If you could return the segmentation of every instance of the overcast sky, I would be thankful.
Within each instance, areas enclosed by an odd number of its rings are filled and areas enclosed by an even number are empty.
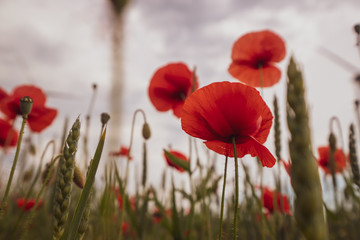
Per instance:
[[[359,68],[347,69],[334,62],[319,51],[320,47],[329,50],[355,66],[359,66],[360,57],[355,45],[356,37],[352,27],[359,22],[360,2],[327,0],[313,1],[241,1],[231,0],[217,1],[195,0],[133,0],[128,8],[126,13],[124,50],[125,70],[125,112],[122,139],[124,145],[128,144],[132,114],[137,108],[142,108],[146,113],[154,134],[149,143],[150,149],[149,154],[150,180],[155,183],[159,180],[159,168],[165,165],[161,151],[170,144],[175,149],[188,152],[187,137],[180,127],[180,122],[170,113],[158,113],[148,100],[147,89],[150,78],[156,69],[170,62],[183,61],[190,67],[197,67],[200,87],[218,81],[236,81],[227,73],[232,45],[236,39],[247,32],[268,29],[277,33],[285,39],[288,56],[279,66],[283,72],[283,76],[279,84],[272,88],[264,90],[264,98],[272,110],[273,95],[278,96],[282,110],[283,144],[287,142],[285,107],[286,78],[285,71],[289,56],[293,54],[303,69],[307,91],[307,101],[309,105],[313,137],[314,147],[327,144],[329,120],[332,116],[339,116],[346,144],[349,124],[355,120],[353,102],[359,92],[353,82],[354,75]],[[91,93],[91,83],[97,83],[99,88],[93,116],[96,120],[101,112],[109,111],[108,98],[111,80],[111,22],[106,0],[53,1],[43,0],[0,0],[0,86],[9,91],[18,84],[34,84],[40,86],[50,95],[48,105],[59,109],[59,115],[54,125],[45,131],[46,136],[59,138],[61,127],[66,116],[73,120],[80,114],[85,115]],[[92,136],[98,136],[100,126],[94,119]],[[140,150],[135,155],[135,164],[140,165]],[[223,165],[222,157],[219,157],[219,172],[221,173]],[[271,131],[267,147],[273,148]],[[286,147],[284,145],[283,158],[288,159]],[[135,147],[140,148],[140,135]],[[245,161],[250,164],[254,160]]]

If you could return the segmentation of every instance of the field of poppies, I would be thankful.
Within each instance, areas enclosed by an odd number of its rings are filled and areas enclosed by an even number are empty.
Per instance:
[[[159,114],[169,111],[182,123],[178,126],[189,136],[189,151],[164,147],[163,158],[169,169],[158,170],[162,177],[161,186],[153,186],[148,180],[148,150],[153,129],[143,109],[136,110],[133,116],[142,115],[143,122],[141,135],[134,134],[134,122],[129,142],[119,146],[119,151],[107,153],[103,151],[107,141],[108,123],[112,118],[107,112],[99,115],[101,130],[98,139],[88,139],[86,124],[90,119],[64,121],[61,139],[50,139],[42,150],[22,136],[39,135],[57,119],[57,106],[47,106],[45,90],[33,85],[20,85],[10,91],[0,88],[0,164],[2,176],[0,188],[0,239],[9,239],[221,239],[306,239],[310,240],[341,239],[360,239],[360,176],[357,153],[359,144],[355,137],[360,126],[359,101],[353,101],[357,119],[342,133],[337,117],[329,119],[330,127],[327,146],[312,146],[311,131],[303,76],[294,56],[290,56],[286,71],[282,72],[277,66],[287,55],[285,41],[279,34],[267,29],[242,35],[233,43],[228,72],[234,79],[230,82],[216,82],[200,87],[196,69],[190,69],[184,62],[171,62],[159,67],[149,79],[148,92],[149,99]],[[275,95],[272,103],[264,102],[262,89],[275,86],[285,74],[287,80],[286,113],[287,122],[281,122],[278,100]],[[142,143],[141,175],[135,179],[129,177],[134,142]],[[98,143],[93,156],[77,154],[78,143],[83,140]],[[187,176],[189,188],[179,185],[174,170]],[[37,164],[29,169],[21,165],[29,155],[38,159]],[[270,180],[264,178],[263,168],[276,168],[273,172],[274,185],[269,184]],[[285,124],[289,132],[288,145],[282,146],[281,128]],[[264,146],[272,128],[274,133],[273,150]],[[228,161],[235,164],[234,177],[228,177]],[[216,161],[224,161],[224,169],[216,169]],[[282,148],[287,148],[290,156],[281,156]],[[356,25],[354,31],[360,39],[360,25]],[[205,145],[206,153],[200,155],[200,144]],[[348,138],[349,146],[343,146],[343,136]],[[100,162],[106,161],[105,169],[98,168]],[[11,171],[4,171],[4,165],[11,165]],[[249,168],[256,169],[257,175],[250,174]],[[252,161],[243,161],[244,156],[251,157]],[[320,182],[320,171],[326,177]],[[330,201],[324,201],[324,195],[329,196]],[[324,182],[328,185],[325,191]]]

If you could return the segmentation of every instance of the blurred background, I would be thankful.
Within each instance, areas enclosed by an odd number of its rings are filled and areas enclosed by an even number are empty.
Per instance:
[[[92,84],[98,84],[93,108],[90,112],[89,153],[93,156],[101,127],[100,114],[107,111],[111,116],[106,147],[101,164],[107,163],[109,151],[118,151],[121,144],[129,146],[131,124],[134,111],[140,108],[144,110],[153,133],[148,143],[149,182],[159,185],[162,169],[167,166],[161,151],[169,146],[188,154],[188,137],[181,129],[180,120],[174,117],[171,112],[160,113],[151,105],[147,93],[149,82],[154,72],[160,67],[170,62],[182,61],[192,68],[196,66],[200,87],[218,81],[235,81],[227,71],[230,60],[232,44],[242,35],[248,32],[269,29],[280,35],[286,43],[287,57],[279,66],[284,74],[279,84],[264,91],[264,98],[271,109],[274,95],[278,97],[281,109],[283,149],[282,156],[287,161],[287,131],[285,111],[286,85],[286,67],[291,54],[303,68],[307,91],[307,99],[312,124],[314,149],[327,144],[330,117],[339,117],[344,137],[348,134],[349,123],[355,122],[354,101],[360,96],[359,86],[354,79],[360,71],[360,59],[354,25],[359,23],[360,2],[354,0],[284,1],[243,1],[229,0],[217,1],[195,0],[129,0],[124,7],[117,7],[109,0],[48,1],[44,0],[0,0],[0,86],[10,93],[15,86],[26,84],[36,85],[43,89],[48,97],[47,105],[58,109],[59,113],[54,124],[39,135],[33,136],[35,142],[44,145],[49,139],[60,139],[65,118],[72,123],[79,114],[84,124],[93,94]],[[139,115],[136,122],[133,151],[135,171],[140,171],[136,166],[141,167],[141,133],[142,119]],[[273,152],[273,131],[265,145]],[[219,156],[217,162],[219,174],[223,169],[223,158]],[[252,160],[245,158],[246,164],[252,164]],[[199,141],[198,145],[203,152],[204,147]],[[265,169],[265,174],[273,170]],[[347,146],[346,136],[344,141]]]

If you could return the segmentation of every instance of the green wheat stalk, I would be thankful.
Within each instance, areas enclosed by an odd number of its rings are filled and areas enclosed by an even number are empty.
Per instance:
[[[64,231],[64,227],[68,217],[71,197],[73,177],[75,165],[75,155],[77,150],[77,146],[80,134],[80,123],[79,118],[77,118],[70,131],[65,142],[63,150],[63,157],[60,158],[58,173],[57,174],[57,178],[55,194],[54,209],[53,239],[60,239]]]
[[[311,138],[311,133],[309,125],[309,120],[307,108],[305,100],[305,92],[302,74],[298,68],[292,56],[287,71],[288,80],[287,87],[287,119],[288,125],[291,135],[289,142],[289,150],[292,163],[291,173],[292,183],[295,194],[295,217],[301,231],[308,240],[323,240],[327,239],[327,228],[325,221],[323,208],[322,189],[319,176],[317,164],[312,151]]]

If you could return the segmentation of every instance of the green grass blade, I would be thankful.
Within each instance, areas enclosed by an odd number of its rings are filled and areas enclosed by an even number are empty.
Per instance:
[[[78,227],[79,227],[82,216],[94,182],[97,169],[100,161],[103,148],[105,140],[106,130],[107,129],[105,129],[100,139],[93,159],[90,164],[90,167],[86,182],[82,192],[78,203],[68,231],[66,235],[61,239],[75,239],[77,232]]]
[[[181,167],[181,168],[190,173],[190,163],[183,160],[175,156],[169,152],[164,149],[164,152],[168,158],[169,158],[171,162],[177,166]]]

